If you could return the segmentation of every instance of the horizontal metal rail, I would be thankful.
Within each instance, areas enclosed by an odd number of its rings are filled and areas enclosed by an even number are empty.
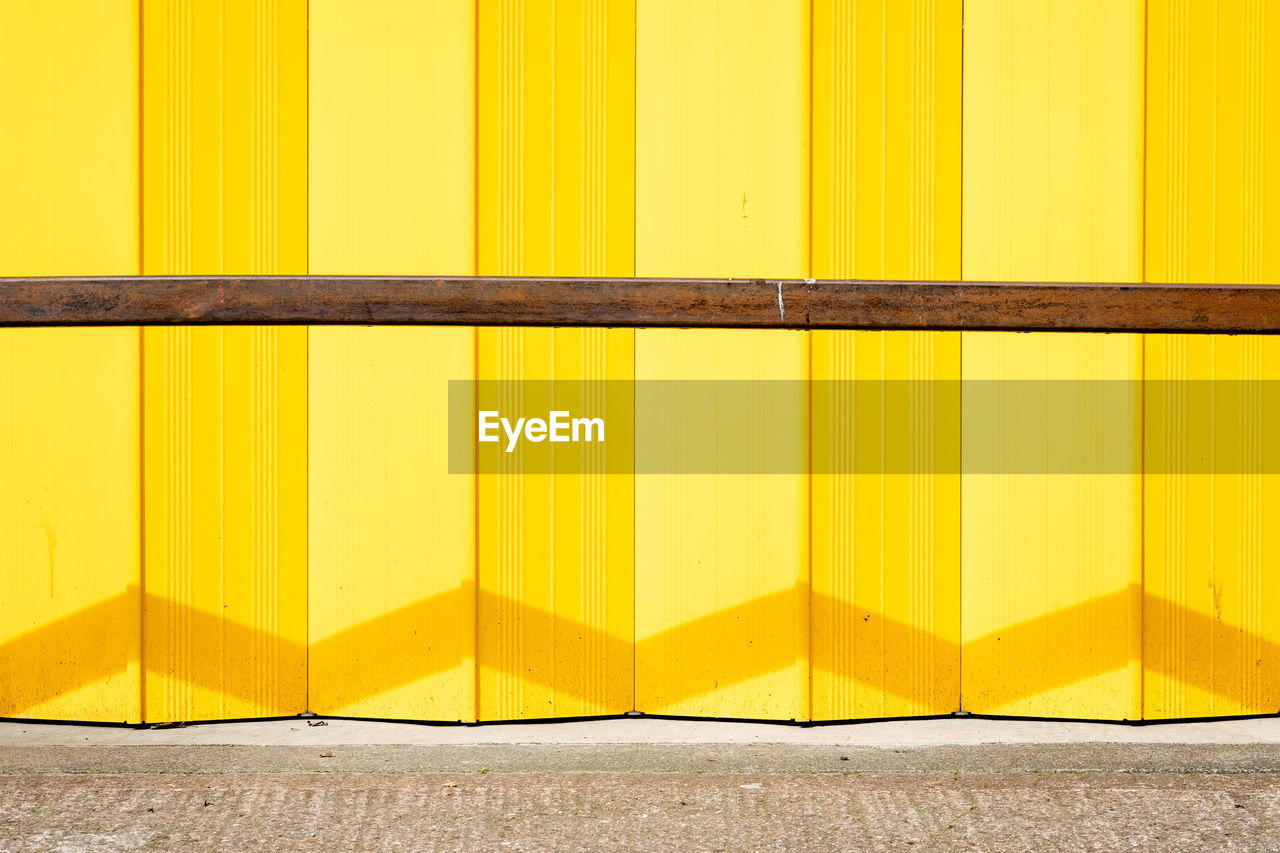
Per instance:
[[[0,326],[200,325],[295,324],[657,327],[1251,333],[1280,333],[1280,286],[1093,283],[1030,283],[839,280],[440,277],[194,276],[190,277],[0,278]]]

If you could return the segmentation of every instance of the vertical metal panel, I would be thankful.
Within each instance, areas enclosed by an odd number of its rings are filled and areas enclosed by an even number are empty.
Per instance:
[[[144,454],[146,593],[144,604],[147,721],[231,718],[293,714],[306,709],[306,330],[240,327],[224,329],[146,329],[144,335]]]
[[[3,0],[0,41],[5,59],[0,65],[0,273],[6,276],[59,275],[125,275],[138,273],[138,12],[136,0],[77,0],[53,5]]]
[[[1272,338],[1150,335],[1146,342],[1145,514],[1144,711],[1151,718],[1274,713],[1280,705],[1280,632],[1274,615],[1280,605],[1280,572],[1277,568],[1278,543],[1266,513],[1280,498],[1280,476],[1263,473],[1266,442],[1280,417],[1262,383],[1280,379],[1280,348]]]
[[[647,474],[636,479],[636,685],[638,710],[653,713],[769,719],[807,719],[809,695],[808,478],[802,474]],[[808,401],[801,382],[807,377],[808,351],[805,333],[749,330],[719,331],[643,330],[636,335],[637,380],[731,380],[790,381],[796,392],[791,413],[770,412],[770,419],[806,423]],[[695,424],[659,422],[641,407],[637,409],[637,442],[689,428],[727,434],[750,429],[766,447],[770,439],[768,422],[745,425],[720,418]],[[809,449],[802,440],[795,445],[795,471],[803,471]],[[638,455],[654,452],[638,445]]]
[[[0,335],[0,465],[5,473],[0,488],[0,716],[128,722],[140,721],[140,530],[138,341],[136,329],[5,330]]]
[[[606,466],[615,472],[632,461],[627,433],[632,427],[634,401],[625,384],[591,386],[592,379],[630,379],[633,374],[633,336],[596,330],[562,329],[481,329],[478,362],[483,408],[543,418],[553,408],[603,418],[611,431],[601,452],[592,454],[585,445],[569,447],[564,453],[587,453],[584,475],[525,472],[517,460],[503,473],[478,475],[478,503],[480,714],[486,720],[621,713],[633,708],[633,476],[602,473]],[[523,384],[519,381],[557,380],[557,385]]]
[[[627,472],[634,457],[634,396],[625,382],[596,385],[582,379],[628,380],[634,376],[635,338],[634,330],[556,329],[552,341],[553,365],[557,391],[556,408],[603,419],[614,428],[603,445],[571,445],[562,451],[565,456],[577,456],[583,470],[609,470],[610,474],[555,475],[554,484],[552,613],[556,616],[553,712],[558,716],[628,712],[635,708],[634,652],[635,588],[634,571],[635,477]]]
[[[1140,2],[1020,3],[1013,0],[978,0],[965,4],[963,204],[963,272],[966,279],[1136,281],[1142,276],[1142,151],[1144,4]],[[965,476],[962,530],[962,697],[964,708],[974,712],[1134,719],[1140,708],[1140,479],[1136,475],[1041,476],[1009,473]],[[963,334],[964,379],[1139,379],[1142,373],[1140,336]],[[966,394],[964,454],[971,454],[971,442],[1005,444],[1038,413],[1002,409],[990,394],[983,412]],[[1139,464],[1140,397],[1122,423],[1102,422],[1087,394],[1053,401],[1055,410],[1066,406],[1087,430],[1132,432],[1133,472]]]
[[[1270,337],[1150,336],[1146,340],[1146,473],[1144,490],[1145,584],[1144,617],[1144,714],[1150,718],[1269,713],[1280,707],[1280,629],[1273,615],[1280,606],[1280,573],[1275,542],[1266,520],[1278,504],[1276,477],[1263,473],[1262,454],[1277,413],[1268,411],[1259,383],[1280,378],[1280,350]],[[1274,239],[1274,224],[1280,216],[1280,172],[1268,167],[1280,154],[1280,113],[1266,107],[1280,88],[1280,61],[1273,55],[1280,42],[1280,19],[1271,4],[1255,0],[1190,3],[1164,0],[1148,3],[1146,276],[1150,282],[1273,283],[1280,280],[1280,247]],[[1200,458],[1223,474],[1185,473],[1187,460]],[[1204,395],[1213,379],[1221,382],[1210,398]]]
[[[442,0],[428,4],[408,4],[391,0],[355,3],[338,0],[311,0],[309,10],[309,273],[314,274],[474,274],[475,255],[475,0]]]
[[[813,12],[813,76],[812,275],[818,278],[842,277],[952,280],[960,275],[962,21],[960,0],[931,0],[925,3],[897,4],[851,0],[817,0]]]
[[[468,328],[445,329],[315,327],[311,330],[310,479],[310,705],[316,713],[406,719],[475,720],[475,676],[474,495],[472,477],[447,473],[447,382],[474,372],[474,333]]]
[[[965,710],[982,713],[1134,720],[1140,715],[1141,549],[1141,484],[1140,471],[1141,387],[1135,380],[1142,368],[1141,337],[1129,335],[1037,335],[1014,333],[963,333],[963,394],[962,457],[984,473],[965,473],[962,485],[962,699]],[[1092,473],[1041,473],[1063,456],[1081,461]],[[1026,384],[992,387],[991,382]],[[1103,382],[1122,382],[1106,391]],[[1043,391],[1025,390],[1037,382]]]
[[[716,0],[656,0],[637,7],[636,136],[636,274],[696,277],[736,276],[801,277],[809,270],[809,15],[807,2],[750,0],[724,9]]]
[[[138,722],[141,717],[140,635],[141,543],[139,337],[137,328],[0,330],[0,545],[0,716]],[[134,274],[138,271],[137,72],[137,10],[135,2],[38,4],[1,3],[0,61],[0,275]]]
[[[1274,283],[1280,280],[1280,248],[1273,236],[1280,211],[1280,172],[1270,166],[1280,143],[1280,111],[1275,110],[1275,93],[1280,85],[1280,60],[1274,53],[1280,42],[1280,15],[1264,0],[1217,0],[1193,3],[1182,0],[1150,0],[1148,24],[1146,159],[1146,280],[1154,282],[1225,283]]]
[[[812,562],[813,711],[815,720],[948,713],[958,707],[960,691],[960,397],[960,335],[956,333],[814,333],[812,345]],[[902,473],[907,463],[945,473]]]
[[[475,498],[473,478],[447,474],[448,381],[474,378],[475,331],[467,328],[311,328],[310,335],[309,477],[309,701],[316,713],[419,719],[475,720]],[[461,0],[412,6],[387,0],[354,4],[332,0],[312,0],[310,7],[310,269],[311,274],[472,274],[475,270],[475,7]]]
[[[638,275],[803,277],[808,271],[809,3],[749,1],[727,10],[711,1],[640,3],[637,9],[637,182],[636,271]],[[808,479],[802,475],[654,475],[636,482],[636,703],[641,711],[716,716],[794,719],[808,718]],[[787,332],[639,330],[636,334],[637,379],[806,379],[808,374],[808,335]],[[795,417],[805,419],[808,400],[797,399]]]
[[[967,280],[1139,281],[1142,277],[1144,2],[1089,0],[1075,3],[1022,3],[1011,0],[972,0],[964,5],[963,274]]]
[[[816,384],[812,406],[812,594],[813,714],[816,720],[947,713],[959,703],[960,480],[958,476],[959,407],[929,383],[932,379],[959,380],[960,335],[948,333],[814,332],[811,336],[812,377]],[[959,279],[960,275],[960,151],[961,3],[948,0],[914,5],[824,0],[813,7],[813,276],[821,278]],[[889,459],[926,459],[950,475],[926,476],[874,473]],[[913,391],[908,397],[873,390],[882,378]]]
[[[482,275],[589,275],[628,276],[634,274],[635,124],[635,3],[598,0],[562,0],[534,5],[509,0],[479,0],[478,122],[479,260]]]
[[[146,329],[143,335],[146,596],[144,602],[145,717],[151,721],[282,715],[306,710],[306,328]],[[304,273],[306,269],[306,3],[301,0],[231,0],[213,5],[143,1],[143,270],[145,274]]]
[[[633,3],[598,0],[560,0],[545,4],[482,0],[479,7],[478,270],[482,275],[630,275],[634,274],[635,14]],[[598,473],[571,475],[533,474],[514,466],[508,473],[480,475],[478,485],[480,716],[501,719],[618,713],[633,709],[633,477]],[[502,400],[519,404],[521,416],[541,416],[572,401],[540,399],[521,380],[630,380],[634,375],[633,330],[478,329],[479,376]],[[630,430],[630,400],[604,400],[616,430]]]
[[[307,266],[307,100],[306,0],[223,0],[214,4],[143,0],[142,117],[143,268],[146,274],[305,273]]]

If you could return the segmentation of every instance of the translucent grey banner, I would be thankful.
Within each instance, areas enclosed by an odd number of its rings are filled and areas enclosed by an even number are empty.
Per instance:
[[[449,472],[456,474],[629,474],[1084,475],[1280,474],[1280,380],[938,380],[757,381],[745,380],[454,380],[449,387]]]

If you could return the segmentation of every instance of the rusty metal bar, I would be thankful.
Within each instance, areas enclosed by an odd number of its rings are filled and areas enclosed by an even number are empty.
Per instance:
[[[718,279],[502,278],[476,277],[196,277],[70,278],[0,278],[0,326],[316,324],[348,324],[966,330],[1253,333],[1280,333],[1280,286],[1071,283],[1032,283]]]

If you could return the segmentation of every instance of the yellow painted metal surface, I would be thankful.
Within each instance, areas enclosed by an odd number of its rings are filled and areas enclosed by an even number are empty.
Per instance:
[[[959,614],[959,410],[954,387],[933,387],[929,380],[959,380],[959,334],[818,331],[811,334],[812,403],[811,590],[812,701],[815,720],[945,713],[958,708],[960,687]],[[813,4],[812,275],[817,278],[960,278],[961,3],[917,4],[824,2]],[[946,475],[927,476],[882,472],[907,458],[928,460]]]
[[[819,0],[813,5],[812,120],[813,135],[812,186],[812,277],[819,278],[956,279],[960,277],[962,4],[957,0],[916,4]]]
[[[840,719],[948,713],[959,707],[960,685],[960,367],[959,333],[812,333],[812,472],[810,545],[812,558],[812,698],[814,719]]]
[[[481,473],[477,478],[478,571],[479,585],[478,634],[480,715],[484,720],[623,713],[633,708],[633,571],[634,477],[623,472],[633,459],[627,437],[635,402],[627,383],[605,385],[591,380],[631,379],[635,346],[630,331],[559,329],[480,329],[478,350],[479,408],[542,417],[554,409],[603,418],[610,429],[603,446],[573,445],[556,452],[558,465],[569,454],[582,454],[582,474],[529,470],[518,456],[506,461],[502,473]]]
[[[7,276],[37,275],[118,275],[138,272],[138,12],[136,0],[108,0],[50,5],[6,0],[1,5],[0,45],[6,57],[0,65],[0,274]]]
[[[1148,8],[1146,96],[1146,280],[1154,282],[1229,283],[1280,283],[1280,243],[1276,240],[1275,223],[1280,215],[1280,173],[1270,166],[1280,148],[1280,115],[1273,98],[1280,84],[1280,16],[1271,3],[1254,0],[1209,0],[1205,2],[1150,1]]]
[[[809,714],[808,477],[801,474],[645,474],[636,477],[636,700],[639,711],[654,713],[772,719],[807,719]],[[801,381],[809,371],[806,332],[749,330],[711,332],[696,330],[640,330],[636,337],[636,380],[790,380],[793,398],[788,415],[770,411],[770,418],[806,422],[808,398]],[[770,421],[747,425],[717,417],[714,423],[652,423],[647,419],[679,413],[637,411],[637,441],[674,430],[756,431],[761,447],[768,446]],[[793,471],[802,471],[809,448],[797,441]]]
[[[635,0],[558,0],[534,4],[496,0],[478,0],[478,166],[478,261],[481,275],[633,276],[635,231]]]
[[[145,538],[144,660],[146,667],[145,715],[148,722],[290,715],[306,710],[307,466],[307,338],[304,329],[235,327],[223,329],[145,329],[143,342]]]
[[[163,0],[142,0],[142,134],[143,266],[146,274],[231,274],[304,273],[307,265],[307,0],[224,0],[214,3],[174,3]]]
[[[963,275],[968,280],[1136,281],[1142,278],[1142,159],[1144,4],[1140,2],[1024,3],[1007,0],[978,0],[964,5]],[[1130,413],[1106,412],[1106,421],[1084,385],[1047,389],[1043,411],[1002,408],[998,394],[964,402],[964,448],[1008,445],[1032,418],[1066,410],[1080,425],[1082,441],[1091,430],[1132,436],[1132,474],[1042,474],[980,473],[966,476],[962,486],[962,704],[971,712],[1100,718],[1137,718],[1141,711],[1140,623],[1140,401],[1136,385]],[[965,380],[1137,380],[1143,375],[1140,336],[1080,335],[1038,336],[964,333],[961,360]],[[1047,419],[1043,452],[1052,452],[1052,430]]]
[[[1277,567],[1277,540],[1267,514],[1280,498],[1280,476],[1263,472],[1268,436],[1280,420],[1274,397],[1261,383],[1280,380],[1280,349],[1271,338],[1256,336],[1149,335],[1146,342],[1146,401],[1144,505],[1144,715],[1151,719],[1269,713],[1280,707],[1280,630],[1274,616],[1280,606],[1280,571]]]
[[[736,276],[803,277],[809,267],[808,191],[809,147],[809,15],[807,2],[753,0],[735,4],[731,11],[714,0],[657,0],[637,5],[636,64],[636,274],[696,277]]]
[[[147,328],[143,333],[145,591],[143,614],[146,718],[151,722],[296,714],[306,709],[307,465],[307,334],[305,328]],[[304,273],[307,243],[306,2],[250,0],[190,5],[144,0],[142,12],[142,252],[144,274]]]
[[[314,274],[472,274],[475,262],[475,8],[471,0],[441,0],[424,5],[387,0],[354,3],[338,0],[310,0],[308,75],[309,273]]]
[[[652,2],[637,6],[637,167],[636,274],[644,276],[804,276],[808,270],[809,4],[761,1],[739,4],[727,15],[716,2]],[[808,482],[803,475],[643,475],[636,482],[636,704],[644,712],[793,719],[808,719]],[[802,332],[637,331],[636,379],[802,379],[807,376],[807,336]]]
[[[966,383],[1004,383],[964,386],[962,453],[968,466],[963,478],[961,549],[962,700],[965,710],[977,713],[1136,720],[1141,712],[1141,399],[1142,337],[1131,335],[1039,335],[965,332],[963,336],[962,375]],[[1054,462],[1065,457],[1090,472],[1058,471]]]
[[[1280,352],[1271,338],[1150,335],[1146,341],[1145,479],[1144,484],[1144,715],[1150,718],[1269,713],[1280,707],[1280,631],[1273,616],[1280,601],[1280,576],[1269,518],[1277,508],[1276,476],[1263,473],[1263,451],[1277,420],[1259,383],[1280,379]],[[1280,280],[1280,248],[1272,225],[1280,214],[1280,174],[1268,166],[1280,153],[1280,117],[1269,94],[1280,87],[1280,20],[1269,3],[1239,2],[1151,3],[1148,10],[1146,280],[1205,283],[1274,283]],[[1189,473],[1188,461],[1205,458],[1212,473]]]
[[[1138,281],[1142,279],[1144,4],[1138,0],[1028,3],[1015,0],[970,0],[964,10],[963,227],[963,273],[966,280]]]
[[[141,590],[138,335],[137,329],[29,330],[6,329],[0,335],[0,465],[5,473],[0,498],[0,716],[135,722],[141,719],[139,594]]]
[[[459,720],[476,719],[475,622],[475,495],[473,478],[447,474],[448,381],[474,378],[475,334],[468,328],[311,328],[309,342],[309,641],[309,705],[317,713],[378,717]],[[357,5],[336,0],[310,2],[309,271],[314,274],[472,274],[475,270],[475,9],[463,0],[416,5],[381,0]]]
[[[461,721],[642,712],[782,719],[826,719],[969,712],[1128,719],[1273,712],[1280,704],[1280,580],[1268,517],[1279,499],[1264,460],[1280,352],[1268,337],[676,330],[242,327],[0,331],[0,715],[138,722],[298,713]],[[547,0],[161,2],[145,0],[37,4],[0,1],[0,275],[230,273],[590,275],[1224,282],[1279,282],[1280,114],[1280,18],[1265,0],[889,3],[860,0]],[[779,418],[805,424],[791,473],[621,474],[632,445],[570,450],[587,474],[539,473],[518,453],[500,474],[448,474],[449,380],[524,408],[604,407],[609,421],[671,428],[600,380],[640,380],[771,379],[795,384]],[[991,379],[1044,390],[1040,401],[987,393]],[[1022,470],[1068,456],[1104,472]],[[736,429],[724,411],[699,429]],[[1218,473],[1178,470],[1206,458]]]
[[[355,328],[314,327],[310,339],[310,707],[316,713],[404,719],[475,720],[475,497],[472,477],[447,474],[447,381],[473,374],[473,329]]]
[[[478,13],[478,273],[501,275],[630,275],[634,274],[635,4],[577,0],[530,4],[481,0]],[[480,717],[497,719],[620,713],[633,709],[633,477],[601,473],[608,459],[599,452],[589,458],[585,474],[532,473],[513,460],[509,471],[478,476],[478,636]],[[634,375],[633,330],[481,328],[477,332],[478,375],[495,406],[515,405],[530,418],[557,408],[576,411],[593,398],[608,410],[607,421],[623,431],[631,419],[632,400],[618,398],[623,386],[589,385],[594,380],[631,380]],[[578,382],[555,387],[522,385],[526,380]],[[606,441],[609,455],[626,447]]]
[[[141,584],[141,493],[139,449],[139,334],[137,328],[0,330],[0,537],[0,716],[137,722],[141,719],[140,606]],[[0,3],[0,149],[0,275],[131,274],[138,272],[138,48],[136,3],[124,2],[47,4]]]

